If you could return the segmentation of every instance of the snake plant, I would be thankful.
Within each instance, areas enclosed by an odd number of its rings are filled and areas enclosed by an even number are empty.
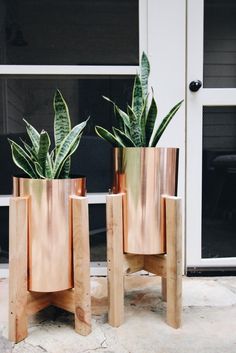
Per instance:
[[[14,141],[8,138],[11,147],[13,162],[30,177],[40,179],[56,179],[69,178],[71,162],[71,155],[75,152],[79,145],[81,136],[86,125],[87,120],[71,128],[71,124],[69,112],[67,105],[60,91],[56,90],[53,101],[54,114],[54,136],[55,144],[54,148],[50,151],[51,143],[49,135],[46,131],[42,130],[40,133],[28,122],[24,119],[27,133],[31,142],[31,145],[22,140],[23,147],[22,147]]]
[[[141,66],[140,75],[136,75],[134,82],[132,97],[132,103],[127,108],[127,112],[125,112],[118,107],[113,101],[106,97],[102,97],[113,104],[114,112],[118,122],[118,127],[112,127],[112,133],[100,126],[95,126],[96,133],[102,138],[108,141],[115,147],[155,147],[165,130],[167,126],[180,107],[183,101],[181,101],[175,105],[159,124],[158,127],[156,123],[157,119],[157,106],[152,89],[152,97],[149,104],[148,85],[148,81],[150,70],[150,64],[147,55],[143,52],[141,60]]]

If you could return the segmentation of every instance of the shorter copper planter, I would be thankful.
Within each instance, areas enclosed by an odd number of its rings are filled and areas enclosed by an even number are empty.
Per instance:
[[[70,195],[85,196],[85,178],[61,179],[39,179],[19,178],[13,177],[13,192],[14,196],[29,196],[29,228],[28,251],[29,265],[28,263],[29,286],[28,290],[42,292],[52,292],[69,289],[73,287],[72,259],[72,242],[70,203]]]
[[[177,182],[178,156],[178,149],[174,148],[157,148],[147,147],[143,148],[137,147],[132,148],[115,148],[114,179],[114,186],[113,191],[116,193],[124,193],[123,200],[124,238],[124,252],[138,254],[160,254],[165,252],[165,231],[162,220],[162,215],[161,194],[176,196]]]

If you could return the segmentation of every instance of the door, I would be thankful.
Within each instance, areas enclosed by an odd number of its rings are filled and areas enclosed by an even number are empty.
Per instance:
[[[236,267],[236,38],[236,3],[232,0],[188,0],[187,25],[187,138],[187,173],[186,177],[187,191],[186,217],[187,251],[187,269],[202,267]]]

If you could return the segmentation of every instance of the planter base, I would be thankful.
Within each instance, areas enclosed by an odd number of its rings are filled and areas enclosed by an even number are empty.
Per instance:
[[[133,273],[143,270],[150,272],[162,277],[162,299],[167,302],[167,324],[175,328],[179,328],[181,324],[182,304],[182,242],[181,237],[182,233],[181,224],[181,199],[176,197],[168,196],[162,196],[165,209],[164,213],[165,217],[164,221],[166,236],[166,253],[161,255],[143,255],[125,254],[123,251],[123,229],[122,194],[107,195],[107,250],[108,272],[108,321],[111,326],[118,327],[124,322],[124,276]]]
[[[10,243],[9,250],[10,254],[9,269],[9,339],[16,343],[27,337],[28,333],[28,317],[51,305],[57,306],[75,314],[75,331],[82,335],[88,335],[91,331],[91,311],[90,288],[90,269],[89,246],[88,211],[87,197],[71,196],[72,208],[73,249],[73,254],[74,288],[62,291],[46,293],[33,292],[28,290],[28,197],[12,197],[10,201]]]

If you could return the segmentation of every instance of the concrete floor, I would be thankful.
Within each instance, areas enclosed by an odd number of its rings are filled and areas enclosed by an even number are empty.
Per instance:
[[[160,278],[152,276],[129,276],[126,280],[125,322],[120,328],[112,328],[107,323],[107,294],[105,278],[91,278],[92,287],[93,323],[92,333],[86,337],[80,336],[73,331],[73,315],[52,307],[44,310],[31,319],[28,338],[16,345],[11,344],[5,337],[7,337],[7,279],[1,279],[0,285],[0,353],[93,353],[218,353],[236,353],[236,277],[202,278],[183,278],[183,324],[181,329],[175,330],[165,324],[165,314],[166,306],[161,300]]]

